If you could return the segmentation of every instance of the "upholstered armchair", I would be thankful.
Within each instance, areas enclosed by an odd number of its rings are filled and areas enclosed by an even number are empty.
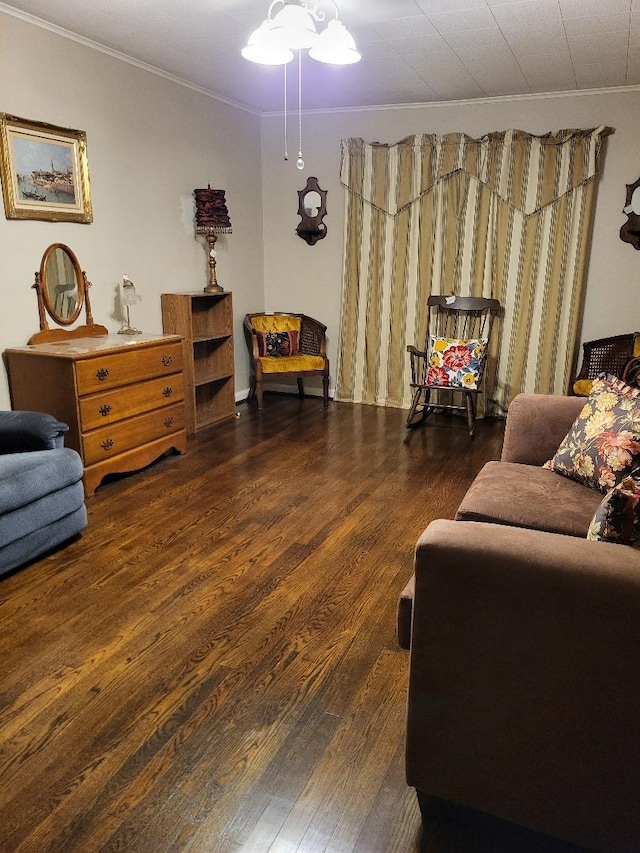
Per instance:
[[[640,356],[640,332],[634,332],[583,342],[583,351],[582,364],[573,384],[573,393],[578,396],[589,396],[593,380],[601,373],[608,373],[617,377],[621,378],[628,362],[631,358]]]
[[[81,458],[77,452],[63,446],[64,434],[68,427],[50,415],[38,412],[0,411],[0,575],[25,563],[61,544],[81,531],[87,525],[87,515],[84,501],[83,470]]]
[[[265,380],[272,380],[285,376],[296,376],[299,396],[304,397],[303,376],[322,376],[324,409],[328,407],[329,361],[326,355],[326,326],[305,314],[279,313],[261,313],[246,314],[244,323],[245,333],[251,359],[251,369],[249,401],[257,397],[258,411],[263,412],[263,384]]]

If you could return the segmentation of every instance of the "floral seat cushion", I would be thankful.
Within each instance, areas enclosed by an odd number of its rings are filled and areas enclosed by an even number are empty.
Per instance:
[[[299,354],[294,356],[270,356],[260,357],[259,360],[263,373],[282,373],[295,372],[316,371],[323,370],[324,366],[324,359],[320,356]]]

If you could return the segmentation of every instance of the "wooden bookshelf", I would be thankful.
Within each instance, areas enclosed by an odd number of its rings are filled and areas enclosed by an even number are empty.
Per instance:
[[[186,432],[192,435],[205,427],[235,416],[234,356],[232,294],[227,292],[210,294],[201,292],[167,293],[161,295],[163,326],[165,333],[179,335],[183,338],[186,417]]]

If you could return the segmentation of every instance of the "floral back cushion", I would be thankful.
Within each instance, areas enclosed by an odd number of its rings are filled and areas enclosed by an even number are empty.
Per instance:
[[[591,522],[587,535],[587,539],[630,545],[636,548],[640,548],[640,480],[630,476],[625,478],[622,482],[611,490],[602,501]]]
[[[610,375],[601,374],[593,383],[592,389],[586,403],[552,459],[545,463],[544,467],[599,491],[606,492],[616,486],[640,464],[640,389],[632,388],[622,381]]]
[[[483,338],[465,340],[445,338],[429,335],[429,344],[428,367],[426,385],[460,388],[475,390],[479,387],[485,360],[488,340]]]

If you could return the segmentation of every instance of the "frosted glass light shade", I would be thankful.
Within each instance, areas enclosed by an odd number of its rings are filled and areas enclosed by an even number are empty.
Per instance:
[[[250,36],[246,45],[241,52],[243,58],[256,63],[267,65],[281,65],[286,64],[292,60],[294,55],[291,50],[282,44],[281,40],[275,37],[273,29],[273,21],[265,20]]]
[[[301,6],[287,5],[274,16],[272,23],[272,30],[274,38],[282,45],[292,50],[298,50],[312,47],[317,42],[318,38],[313,19],[307,10]]]
[[[319,36],[315,45],[310,49],[309,54],[314,60],[330,64],[344,65],[356,63],[361,59],[361,54],[357,51],[354,39],[343,24],[338,19],[330,21],[325,29]]]

